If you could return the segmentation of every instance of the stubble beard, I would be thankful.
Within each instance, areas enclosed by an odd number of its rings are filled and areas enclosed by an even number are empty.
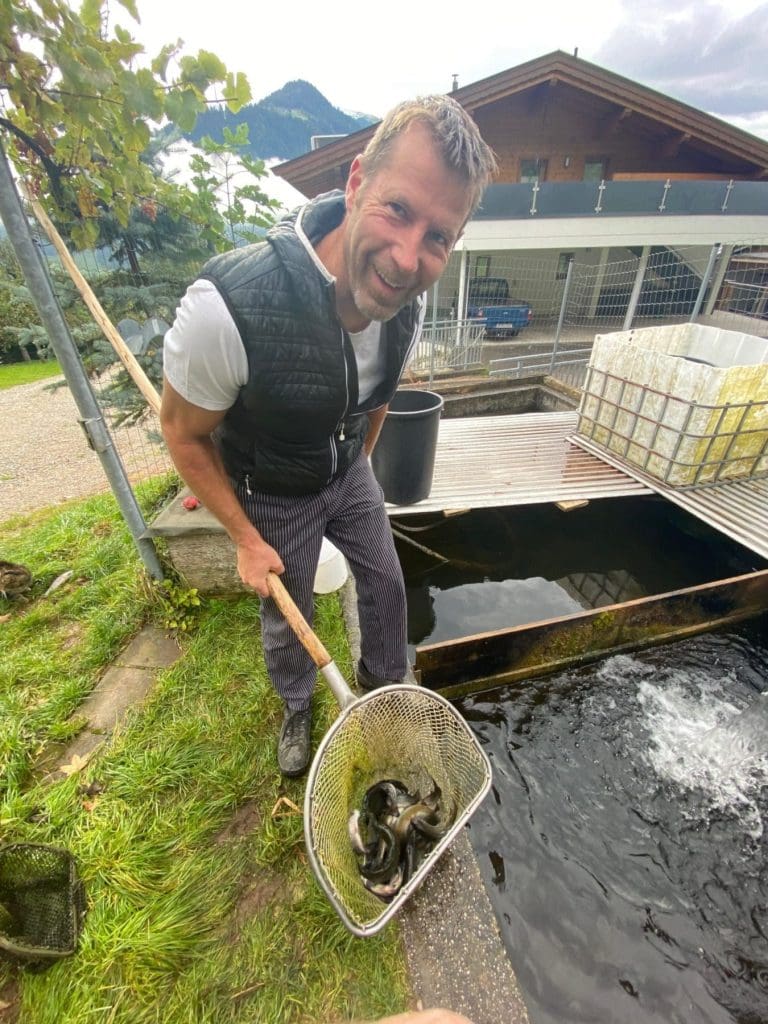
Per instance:
[[[379,276],[374,263],[369,259],[359,279],[353,282],[352,295],[355,306],[362,316],[372,321],[383,322],[389,321],[403,308],[410,303],[419,292],[418,288],[413,286],[407,289],[402,299],[395,304],[384,304],[377,300],[366,285],[366,279],[372,278],[376,279]],[[391,281],[390,275],[382,275],[385,281]]]
[[[395,309],[389,306],[384,306],[372,299],[362,287],[358,287],[353,290],[353,300],[356,308],[362,317],[370,321],[385,322],[393,318],[402,306]]]

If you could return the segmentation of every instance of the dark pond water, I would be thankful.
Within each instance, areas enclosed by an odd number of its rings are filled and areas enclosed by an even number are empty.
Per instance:
[[[768,1015],[768,695],[768,618],[631,656],[614,656],[588,668],[526,682],[456,701],[490,755],[494,771],[494,789],[470,822],[470,834],[511,960],[535,1024],[766,1024]],[[666,502],[654,499],[621,499],[565,514],[550,506],[474,512],[437,525],[409,518],[410,537],[450,558],[445,565],[399,542],[409,596],[409,642],[411,647],[706,582],[765,567],[766,563]]]
[[[408,600],[408,635],[411,658],[416,646],[527,623],[728,577],[766,566],[765,562],[661,498],[599,500],[582,509],[562,513],[553,504],[482,510],[441,520],[409,516],[394,526],[411,540],[450,559],[443,564],[407,542],[397,541],[405,575]]]
[[[768,617],[726,632],[706,635],[631,656],[614,656],[585,671],[567,672],[457,701],[493,761],[494,789],[470,822],[470,834],[510,957],[528,1005],[532,1024],[706,1024],[764,1024],[768,1017],[768,707],[768,661]]]

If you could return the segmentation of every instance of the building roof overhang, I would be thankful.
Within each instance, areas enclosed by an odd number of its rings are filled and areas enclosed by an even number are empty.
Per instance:
[[[711,115],[624,77],[561,51],[555,51],[453,91],[451,95],[476,117],[483,108],[523,91],[554,88],[561,83],[605,102],[611,109],[611,116],[618,125],[632,118],[639,118],[645,123],[651,122],[663,129],[670,145],[692,144],[743,162],[755,178],[768,177],[768,143]],[[322,180],[335,173],[345,177],[344,169],[363,149],[375,131],[374,125],[321,148],[275,166],[273,171],[309,197],[322,191]]]

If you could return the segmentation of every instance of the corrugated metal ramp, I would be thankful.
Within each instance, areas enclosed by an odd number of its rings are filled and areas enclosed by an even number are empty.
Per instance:
[[[576,433],[578,415],[576,411],[446,419],[440,421],[432,488],[429,497],[413,505],[387,505],[388,514],[399,516],[449,510],[588,500],[656,493],[768,560],[768,479],[751,479],[695,489],[672,488],[612,456]]]
[[[522,505],[651,494],[651,488],[569,441],[577,426],[577,412],[571,411],[444,419],[440,421],[432,488],[429,497],[413,505],[386,505],[389,515],[404,515],[447,510]]]
[[[732,481],[698,488],[682,489],[669,486],[611,455],[587,439],[573,434],[571,440],[585,451],[625,473],[655,492],[768,560],[768,478]]]

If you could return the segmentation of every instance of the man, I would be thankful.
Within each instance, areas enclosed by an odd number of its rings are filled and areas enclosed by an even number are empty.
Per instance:
[[[426,291],[444,271],[452,250],[495,168],[493,156],[466,112],[450,97],[434,96],[398,105],[381,123],[365,151],[353,160],[345,190],[319,196],[271,229],[265,242],[213,258],[185,295],[164,345],[165,378],[161,415],[163,433],[179,473],[199,499],[217,516],[236,546],[238,573],[261,597],[262,639],[269,676],[285,706],[277,753],[280,770],[289,777],[304,773],[310,758],[311,699],[316,669],[268,595],[267,573],[278,573],[307,620],[312,621],[313,581],[324,534],[345,554],[356,580],[361,636],[357,681],[365,689],[404,679],[407,669],[404,585],[379,487],[368,460],[410,352],[422,330]]]

